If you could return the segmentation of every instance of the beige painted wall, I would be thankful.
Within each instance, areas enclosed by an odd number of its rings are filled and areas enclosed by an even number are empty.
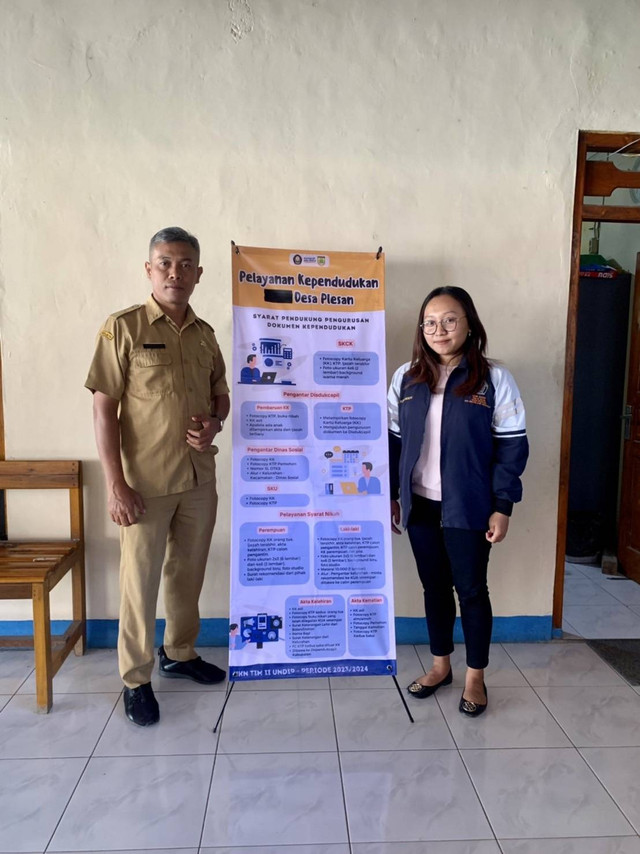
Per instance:
[[[148,236],[161,226],[180,223],[202,238],[205,275],[194,296],[194,308],[215,325],[224,352],[230,354],[230,238],[245,244],[331,250],[370,250],[383,243],[388,259],[388,359],[390,371],[406,358],[418,306],[426,291],[439,283],[459,283],[472,291],[488,330],[491,354],[505,361],[519,381],[528,409],[532,454],[525,480],[525,502],[516,511],[508,540],[494,550],[490,575],[496,614],[550,614],[555,544],[557,482],[575,149],[578,129],[640,130],[636,0],[405,0],[4,0],[0,0],[0,304],[8,457],[77,457],[85,459],[90,617],[109,618],[117,614],[117,532],[106,517],[104,491],[92,435],[90,395],[82,388],[97,329],[107,313],[144,300],[148,290],[142,268]],[[206,617],[227,613],[230,458],[227,432],[219,454],[222,503],[201,610]],[[60,500],[34,501],[31,495],[10,504],[12,531],[30,530],[34,515],[54,534],[65,516]],[[420,595],[405,535],[395,551],[397,614],[419,616]],[[0,620],[29,616],[25,603],[1,603]],[[56,616],[67,613],[59,595]]]

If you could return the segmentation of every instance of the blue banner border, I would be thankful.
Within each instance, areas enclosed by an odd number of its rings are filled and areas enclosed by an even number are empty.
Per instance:
[[[229,680],[241,682],[248,681],[258,681],[289,678],[319,678],[351,676],[394,676],[397,672],[395,659],[346,659],[337,660],[333,659],[301,663],[295,662],[262,663],[229,668]]]

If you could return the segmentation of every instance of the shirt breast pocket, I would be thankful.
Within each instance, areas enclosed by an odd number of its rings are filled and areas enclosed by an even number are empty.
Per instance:
[[[133,351],[130,356],[130,360],[127,392],[134,396],[141,398],[154,398],[170,394],[173,390],[172,367],[172,360],[170,355],[163,351],[148,350],[144,351]]]
[[[198,354],[198,363],[200,368],[206,370],[209,374],[214,371],[215,363],[215,357],[213,353],[207,350],[202,349]]]

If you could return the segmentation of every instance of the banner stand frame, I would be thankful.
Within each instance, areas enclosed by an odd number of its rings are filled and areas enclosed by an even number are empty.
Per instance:
[[[416,723],[410,711],[403,693],[398,683],[396,676],[392,674],[392,678],[401,700],[411,723]]]
[[[385,391],[383,380],[385,361],[384,347],[380,350],[377,337],[373,338],[373,332],[364,328],[357,327],[356,322],[362,314],[368,323],[373,323],[372,330],[377,329],[384,340],[384,296],[385,284],[383,247],[379,246],[377,252],[358,253],[340,252],[326,253],[300,252],[296,250],[239,246],[231,239],[232,280],[234,329],[234,339],[239,340],[244,349],[241,357],[240,351],[234,350],[233,375],[243,383],[242,394],[235,398],[234,413],[241,416],[240,422],[234,417],[234,446],[233,468],[241,465],[239,449],[250,436],[260,436],[265,443],[268,437],[278,445],[277,438],[288,437],[293,441],[299,434],[305,433],[298,442],[303,448],[282,449],[288,454],[304,452],[307,458],[307,474],[298,478],[302,480],[310,480],[311,486],[320,485],[321,500],[312,502],[311,512],[305,515],[315,517],[340,518],[344,508],[339,503],[338,508],[326,509],[332,505],[326,495],[334,495],[334,484],[331,476],[324,477],[326,471],[311,470],[312,463],[320,468],[315,460],[317,440],[328,442],[333,436],[334,441],[350,441],[352,432],[354,443],[359,437],[364,444],[361,449],[359,444],[354,458],[345,459],[345,477],[352,474],[354,492],[343,490],[344,495],[355,494],[357,474],[356,465],[366,458],[375,459],[373,463],[367,463],[369,474],[374,466],[383,466],[387,464],[386,444],[380,434],[384,416],[379,416],[379,425],[374,416],[377,411],[384,409]],[[295,390],[286,388],[279,390],[275,386],[294,386],[303,381],[302,389],[307,393],[297,396],[318,398],[317,409],[322,426],[313,429],[309,442],[302,441],[308,439],[306,418],[316,412],[311,403],[297,402],[290,405],[304,408],[305,418],[303,432],[296,423],[296,430],[289,424],[290,438],[285,425],[271,431],[262,426],[259,417],[253,427],[247,426],[247,435],[238,428],[237,423],[244,424],[241,410],[235,411],[240,404],[251,413],[251,406],[268,408],[261,403],[264,399],[258,394],[248,393],[249,386],[268,383],[273,384],[272,393],[265,395],[269,403],[277,403],[296,399]],[[383,630],[387,632],[387,648],[393,627],[393,597],[392,578],[387,576],[386,571],[380,571],[378,580],[379,600],[364,603],[360,599],[357,604],[363,604],[363,612],[369,604],[370,610],[384,615],[377,618],[383,621]],[[372,386],[368,396],[365,390],[354,390],[353,395],[342,408],[355,415],[343,416],[344,424],[332,425],[331,418],[340,419],[330,408],[339,404],[342,399],[340,390],[337,396],[338,404],[333,400],[335,392],[325,387],[338,385],[341,390],[343,382],[348,389],[352,386]],[[388,530],[381,536],[376,529],[375,536],[377,544],[376,559],[384,565],[391,562],[390,542]],[[415,723],[414,719],[394,673],[395,662],[386,661],[387,668],[379,668],[377,675],[388,675],[392,677],[410,722]],[[340,352],[340,348],[352,348],[356,356],[362,357],[362,364],[353,358],[353,366],[347,357],[341,357],[344,364],[340,369],[346,376],[337,375],[341,373],[329,361],[325,367],[325,361]],[[226,708],[236,681],[230,678],[220,713],[212,732],[218,733]],[[278,519],[288,517],[292,519],[305,514],[293,512],[280,513],[280,517],[267,513],[260,525],[278,524]],[[383,524],[388,518],[388,509],[382,518],[375,512],[377,504],[368,515],[366,506],[363,518],[367,524]],[[246,518],[247,537],[258,535],[251,527],[257,525],[261,517],[248,511]],[[354,330],[353,339],[335,340],[325,330]],[[315,339],[314,349],[309,347],[301,329],[319,329]],[[281,324],[280,315],[294,308],[299,303],[300,316],[285,317]],[[377,485],[370,494],[367,488],[358,492],[375,495],[381,495],[381,484],[379,478],[373,477]],[[231,579],[231,599],[233,607],[235,586],[237,582],[236,574],[232,568]],[[259,447],[255,453],[278,453],[279,448],[269,448],[265,445],[263,450]],[[316,314],[325,325],[305,325],[308,315],[316,323]],[[265,477],[260,477],[260,470],[253,475],[248,474],[246,480],[262,481]],[[244,353],[249,353],[247,360],[254,359],[253,366],[248,369],[243,361]],[[240,548],[232,536],[231,551],[233,568],[235,549]],[[361,657],[368,657],[367,641],[362,641]],[[266,329],[273,326],[278,329],[292,329],[292,332],[278,333]],[[267,314],[251,315],[250,308],[272,312]],[[343,622],[347,619],[347,598],[341,603],[344,613]],[[350,322],[343,325],[326,325],[338,320]],[[331,268],[332,272],[312,269],[307,267]],[[258,507],[263,506],[256,500],[255,504],[248,503],[248,507]],[[283,361],[275,363],[275,356],[282,354]],[[313,524],[304,520],[310,533]],[[329,577],[333,565],[329,559],[328,568]],[[344,533],[361,533],[359,528]],[[265,365],[262,374],[256,364]],[[326,429],[322,425],[322,418],[328,421]],[[321,532],[326,538],[330,535],[323,528]],[[325,522],[317,523],[325,527],[333,523]],[[282,616],[277,616],[280,622],[278,628],[282,628]],[[338,312],[335,318],[326,312]],[[355,517],[357,521],[352,523],[360,525],[360,517]],[[366,407],[375,409],[373,416]],[[349,513],[344,524],[350,524]],[[313,355],[313,362],[304,362]],[[284,507],[299,505],[283,503]],[[369,587],[373,583],[370,579],[365,586]],[[395,636],[391,644],[395,651]],[[233,645],[232,650],[244,648]],[[268,358],[263,360],[261,355],[267,354]],[[347,464],[353,464],[353,473]],[[313,393],[316,387],[320,388],[318,393]],[[289,377],[288,370],[295,369]],[[256,358],[262,359],[259,363],[254,362]],[[340,306],[352,306],[352,308],[340,308]],[[347,314],[346,318],[341,317],[342,312]],[[340,591],[344,585],[337,584]],[[270,305],[280,302],[284,305]],[[253,440],[260,445],[260,439]],[[379,438],[383,444],[378,447]],[[358,584],[354,583],[355,588],[359,590]],[[274,476],[278,481],[277,470]],[[304,336],[306,344],[301,343]],[[288,354],[285,359],[284,348]],[[296,655],[305,654],[303,650]],[[351,416],[354,424],[349,423]],[[380,374],[380,362],[383,368]],[[364,421],[364,428],[359,422]],[[296,413],[296,418],[302,417]],[[290,324],[283,322],[290,320]],[[365,619],[372,619],[370,615]]]
[[[221,710],[212,732],[215,734],[221,722],[229,699],[232,691],[236,683],[235,680],[230,680],[227,686],[226,694],[224,702]]]
[[[221,722],[228,702],[233,689],[236,683],[235,680],[230,680],[228,684],[225,699],[220,713],[212,731],[215,734]],[[392,678],[406,712],[411,724],[416,723],[410,711],[397,680],[396,676],[392,674],[391,677]]]

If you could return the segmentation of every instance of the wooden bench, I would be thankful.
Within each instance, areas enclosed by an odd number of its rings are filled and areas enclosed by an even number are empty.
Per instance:
[[[0,647],[34,647],[35,658],[37,711],[47,714],[52,706],[52,679],[73,648],[77,656],[84,654],[86,639],[86,623],[82,467],[80,461],[0,461],[0,489],[68,489],[70,500],[70,539],[51,541],[21,540],[0,542],[0,600],[17,599],[33,599],[33,636],[0,636]],[[72,581],[72,623],[62,635],[51,635],[49,593],[70,570]]]

